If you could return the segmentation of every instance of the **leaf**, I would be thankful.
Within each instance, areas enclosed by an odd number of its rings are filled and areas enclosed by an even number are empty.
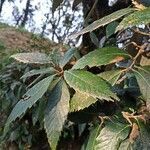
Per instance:
[[[29,107],[30,109],[33,105],[34,104],[42,97],[47,90],[49,86],[53,80],[55,76],[55,75],[51,76],[50,76],[46,78],[45,78],[36,84],[26,92],[24,96],[27,99],[22,99],[16,104],[8,118],[6,124],[6,126],[10,126],[8,125],[17,118],[24,114]]]
[[[95,150],[95,146],[97,141],[96,142],[97,135],[98,137],[101,127],[99,124],[95,126],[90,132],[90,133],[87,144],[84,150]]]
[[[123,72],[123,70],[119,69],[115,69],[117,70],[106,71],[102,73],[99,74],[98,76],[99,76],[110,83],[111,85],[115,85],[117,81],[120,77]]]
[[[45,99],[41,99],[40,101],[39,99],[39,102],[36,108],[32,110],[32,123],[34,127],[36,124],[38,120],[42,126],[43,125],[44,111],[46,107],[46,100]]]
[[[139,144],[140,144],[142,148],[140,149],[145,150],[149,150],[150,148],[150,127],[148,123],[146,124],[143,122],[139,120],[138,119],[138,124],[140,132],[140,138],[139,136],[140,139],[138,145],[136,142],[136,147],[138,150]]]
[[[142,56],[140,61],[140,65],[143,66],[149,65],[150,67],[150,59],[144,56]]]
[[[69,49],[65,54],[64,57],[60,60],[59,64],[62,69],[70,60],[73,56],[76,50],[75,48],[73,48]]]
[[[24,74],[21,78],[21,79],[30,77],[35,75],[44,74],[48,74],[46,73],[53,74],[57,71],[53,68],[51,67],[48,68],[38,69],[39,70],[35,69],[34,69]]]
[[[120,144],[119,150],[149,150],[150,148],[150,138],[149,133],[150,135],[150,130],[149,125],[144,123],[140,121],[140,123],[138,120],[138,124],[139,130],[138,132],[140,132],[138,137],[132,142],[128,139],[127,139]]]
[[[81,58],[82,59],[79,59],[73,67],[73,69],[82,69],[86,66],[92,67],[97,66],[105,65],[110,64],[121,61],[125,59],[130,58],[130,55],[125,52],[124,51],[119,49],[116,47],[103,47],[105,48],[98,49],[89,53]]]
[[[74,0],[72,8],[74,10],[82,1],[83,0]]]
[[[54,12],[60,5],[63,1],[64,0],[53,0],[52,6],[52,10],[53,14]]]
[[[133,13],[126,17],[121,21],[119,25],[116,29],[116,32],[120,30],[125,29],[129,27],[132,27],[137,25],[146,24],[150,23],[150,8],[146,8],[148,9],[141,10]]]
[[[76,92],[71,100],[70,105],[70,110],[71,112],[76,111],[78,111],[87,107],[89,107],[89,106],[97,101],[97,99],[84,93],[78,92]]]
[[[97,47],[99,47],[99,41],[95,33],[91,32],[90,33],[90,38],[93,44]]]
[[[51,52],[49,56],[51,59],[54,65],[59,65],[59,61],[62,59],[62,55],[60,51],[61,50],[55,49],[52,51]]]
[[[51,94],[49,98],[45,114],[44,119],[44,127],[46,131],[48,139],[48,141],[52,149],[53,150],[55,150],[60,136],[63,128],[64,123],[67,118],[67,115],[69,111],[69,104],[70,96],[69,91],[67,87],[67,86],[64,81],[60,81],[56,86],[51,93]]]
[[[84,93],[95,98],[104,99],[108,101],[114,101],[113,99],[119,100],[115,93],[112,92],[110,84],[109,84],[104,80],[97,76],[89,72],[80,70],[72,70],[68,71],[65,71],[64,73],[64,77],[68,84],[76,90],[76,91]]]
[[[106,30],[106,37],[108,38],[115,33],[115,30],[119,23],[116,21],[115,21],[111,22],[111,23],[107,25]]]
[[[43,53],[35,52],[31,53],[20,53],[12,55],[11,58],[13,58],[20,62],[24,63],[39,64],[46,64],[51,62],[47,55]]]
[[[91,24],[79,32],[74,34],[70,36],[70,39],[73,39],[79,36],[80,35],[82,35],[88,32],[91,32],[96,29],[102,26],[105,26],[106,24],[110,24],[109,23],[114,21],[122,17],[123,16],[132,12],[136,10],[132,8],[124,8],[126,9],[122,9],[115,12],[100,19],[95,21]]]
[[[138,71],[134,70],[133,70],[139,86],[140,90],[142,94],[145,99],[145,100],[150,101],[150,91],[149,93],[150,89],[150,66],[144,66],[140,68],[139,69]]]
[[[106,126],[102,129],[100,133],[96,139],[95,150],[117,150],[119,147],[120,143],[126,139],[128,137],[130,129],[130,125],[122,124],[124,123],[114,122],[107,122]]]
[[[134,150],[132,146],[132,143],[128,140],[130,139],[125,139],[127,140],[122,141],[118,149],[119,150]]]

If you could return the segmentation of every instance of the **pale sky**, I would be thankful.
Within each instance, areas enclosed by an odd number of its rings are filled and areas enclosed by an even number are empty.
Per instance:
[[[50,6],[52,6],[51,1],[49,0],[32,0],[31,3],[33,8],[37,7],[35,8],[39,9],[34,11],[33,20],[32,24],[30,26],[29,21],[26,25],[25,28],[30,31],[33,31],[33,27],[35,33],[41,33],[41,27],[42,27],[45,20],[46,20],[46,16],[45,18],[44,14],[49,13]],[[17,6],[20,13],[21,15],[21,13],[26,6],[26,1],[28,0],[15,0],[15,2],[9,2],[6,0],[6,2],[4,4],[0,19],[0,22],[8,23],[10,25],[15,25],[16,22],[12,16],[13,8],[15,6]],[[70,15],[73,14],[77,17],[80,15],[83,16],[82,9],[79,11],[72,11],[71,7],[67,9]],[[78,24],[78,23],[82,21],[80,18],[79,20],[73,21],[73,27],[71,27],[71,31],[74,31]],[[63,22],[64,18],[62,17],[60,21],[59,27],[61,27],[63,29]],[[55,11],[54,15],[56,19],[57,17],[58,19],[58,11]],[[48,31],[49,30],[51,29],[51,25],[50,23],[47,27]],[[51,35],[47,36],[51,39]],[[61,29],[61,34],[63,34],[63,30],[62,31]]]

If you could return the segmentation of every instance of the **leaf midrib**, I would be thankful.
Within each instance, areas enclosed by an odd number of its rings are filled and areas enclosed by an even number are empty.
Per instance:
[[[76,75],[70,72],[66,72],[69,73],[76,78],[80,80],[80,81],[85,83],[86,85],[86,83],[91,87],[92,87],[98,91],[98,92],[102,92],[101,96],[102,95],[105,95],[105,97],[110,97],[106,95],[109,93],[106,93],[98,90],[98,87],[96,87],[92,85],[88,82],[87,82],[84,80],[80,78]],[[111,92],[111,96],[113,94],[114,94],[111,90],[108,92]],[[81,90],[79,88],[76,89]],[[107,90],[109,89],[104,89]],[[91,94],[91,96],[92,96],[92,95]],[[109,94],[109,95],[110,95],[110,94]]]

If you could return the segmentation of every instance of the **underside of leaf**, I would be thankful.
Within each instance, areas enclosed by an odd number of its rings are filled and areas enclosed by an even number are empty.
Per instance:
[[[69,104],[70,96],[66,83],[64,81],[60,81],[52,91],[50,96],[48,102],[44,118],[44,125],[47,135],[48,141],[52,149],[53,150],[55,150],[61,134],[61,132],[63,128],[64,123],[67,118],[67,117],[69,110]]]
[[[40,64],[46,64],[51,62],[47,55],[43,53],[35,52],[31,53],[20,53],[12,55],[11,58],[13,58],[20,62],[25,63]]]

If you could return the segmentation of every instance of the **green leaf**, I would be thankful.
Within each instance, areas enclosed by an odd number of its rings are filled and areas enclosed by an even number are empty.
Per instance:
[[[117,150],[119,147],[120,143],[126,139],[128,137],[130,129],[130,125],[123,124],[115,121],[116,122],[107,122],[106,126],[102,129],[100,133],[96,139],[95,150]]]
[[[107,25],[106,30],[106,37],[108,38],[115,33],[115,30],[119,23],[116,21],[115,21],[111,22],[111,23]]]
[[[103,99],[109,101],[114,101],[113,99],[119,100],[115,93],[112,92],[110,84],[109,84],[104,80],[97,76],[89,72],[80,70],[73,70],[69,71],[65,71],[64,73],[64,77],[68,84],[76,90],[76,91],[84,93],[95,98]]]
[[[97,101],[97,99],[91,96],[90,96],[87,94],[79,92],[76,92],[72,98],[70,104],[70,110],[71,112],[76,111],[78,111],[87,107],[89,107],[89,106]]]
[[[38,120],[42,126],[43,125],[42,122],[43,124],[44,113],[45,107],[46,109],[46,99],[43,99],[39,100],[39,102],[36,108],[32,110],[32,122],[34,127]]]
[[[64,0],[53,0],[52,6],[52,10],[53,14],[54,12],[60,5],[63,1]]]
[[[6,124],[6,126],[10,126],[8,125],[17,118],[24,114],[29,107],[30,109],[33,105],[34,104],[42,97],[47,90],[49,86],[53,80],[55,76],[55,75],[51,76],[50,76],[46,78],[45,78],[36,84],[25,93],[24,98],[25,98],[27,99],[22,99],[16,104],[8,118]]]
[[[60,60],[59,64],[62,69],[70,60],[73,56],[76,50],[75,48],[73,48],[69,49],[65,54],[64,57]]]
[[[62,55],[60,51],[61,50],[55,49],[52,51],[51,52],[49,56],[52,61],[54,65],[59,65],[60,60],[62,60]]]
[[[50,73],[48,74],[53,74],[57,71],[53,68],[51,67],[47,68],[44,68],[36,70],[38,69],[34,69],[24,74],[21,78],[21,79],[30,77],[36,75],[42,74],[46,74]]]
[[[150,66],[142,66],[144,67],[139,67],[138,71],[134,70],[133,70],[139,86],[140,90],[142,94],[145,99],[145,100],[150,101],[150,91],[149,93],[150,89]]]
[[[49,98],[45,114],[44,119],[44,125],[47,135],[49,143],[52,149],[53,150],[55,150],[61,134],[61,132],[63,128],[64,123],[67,118],[67,117],[69,110],[69,104],[70,96],[69,91],[65,82],[64,81],[60,81],[56,86],[51,93],[50,97]]]
[[[122,142],[121,143],[118,150],[134,150],[132,146],[132,143],[128,140],[130,139],[127,139]]]
[[[138,124],[140,132],[139,136],[139,140],[136,141],[136,149],[140,148],[139,147],[140,144],[141,149],[144,150],[149,150],[150,148],[150,127],[148,123],[146,124],[147,123],[140,121],[142,120],[138,120]]]
[[[79,36],[80,35],[84,34],[88,32],[91,32],[96,29],[102,26],[105,26],[106,24],[110,24],[109,23],[114,21],[122,17],[123,16],[132,12],[136,10],[132,8],[124,8],[126,9],[122,9],[110,14],[110,15],[104,17],[98,20],[97,20],[85,28],[79,32],[74,34],[71,36],[70,35],[70,39],[73,39]]]
[[[49,58],[46,54],[37,52],[32,52],[34,53],[20,53],[12,55],[11,58],[13,58],[20,62],[24,63],[39,64],[44,64],[51,63],[50,59]]]
[[[139,127],[138,131],[133,131],[135,132],[131,134],[135,134],[132,136],[135,136],[134,141],[130,141],[130,139],[129,138],[124,141],[120,144],[119,150],[149,150],[150,148],[150,138],[149,133],[150,135],[150,129],[149,125],[142,122],[138,120],[138,127]],[[137,132],[139,133],[134,133]]]
[[[99,41],[95,33],[91,32],[90,33],[90,38],[93,44],[97,47],[99,47]]]
[[[130,15],[126,17],[121,21],[119,25],[116,29],[116,32],[120,30],[125,29],[129,27],[132,27],[137,25],[146,24],[150,23],[150,8],[149,8],[135,12]]]
[[[82,59],[79,59],[73,67],[73,69],[82,69],[86,66],[92,67],[97,66],[105,65],[110,64],[117,62],[118,62],[125,59],[130,58],[130,55],[125,52],[124,51],[119,49],[116,47],[103,47],[105,48],[98,49],[89,53],[81,58]]]
[[[123,72],[123,70],[119,69],[115,69],[117,70],[106,71],[102,73],[99,74],[98,76],[99,76],[110,83],[111,85],[115,85],[117,81],[120,77]]]
[[[97,141],[96,140],[96,139],[100,132],[101,127],[99,124],[95,126],[90,132],[90,133],[86,147],[84,150],[95,150],[95,146]]]

